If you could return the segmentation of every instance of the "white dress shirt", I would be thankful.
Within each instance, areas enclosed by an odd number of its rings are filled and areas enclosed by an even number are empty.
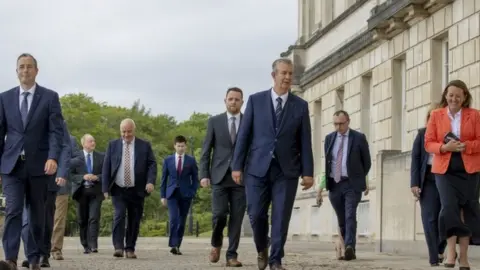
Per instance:
[[[461,120],[461,114],[462,110],[458,111],[454,116],[448,108],[448,115],[451,121],[451,129],[453,134],[459,138],[460,138]]]
[[[238,113],[234,115],[228,112],[227,111],[228,123],[228,130],[230,133],[230,129],[232,122],[232,117],[236,118],[233,120],[235,121],[236,133],[238,133],[238,131],[240,123],[240,113]]]
[[[183,172],[184,165],[185,159],[184,161],[185,154],[180,155],[177,153],[175,153],[175,167],[178,172],[178,166],[177,168],[179,159],[181,156],[181,169]]]
[[[273,90],[273,87],[271,90],[271,96],[273,104],[274,111],[277,105],[277,99],[279,96],[282,100],[282,109],[283,109],[288,98],[288,92],[280,96]]]
[[[36,84],[34,84],[34,86],[27,90],[23,89],[22,86],[19,86],[20,91],[19,92],[19,109],[21,108],[24,97],[22,93],[27,92],[31,93],[27,96],[27,105],[28,103],[27,111],[29,112],[33,100],[33,96],[35,92],[36,88]],[[21,155],[25,155],[24,149],[23,150],[22,148]]]
[[[343,152],[342,160],[341,171],[341,177],[348,177],[347,165],[348,153],[348,148],[349,130],[346,130],[348,131],[344,134],[343,145],[342,154]],[[340,146],[342,139],[341,134],[337,132],[336,137],[332,151],[332,157],[331,170],[330,177],[335,178],[336,164],[337,157]]]

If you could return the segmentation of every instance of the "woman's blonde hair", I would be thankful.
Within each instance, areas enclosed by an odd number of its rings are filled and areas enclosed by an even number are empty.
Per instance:
[[[431,112],[436,109],[441,108],[441,105],[440,104],[436,102],[432,102],[429,107],[426,117],[426,123],[428,123],[430,116]]]

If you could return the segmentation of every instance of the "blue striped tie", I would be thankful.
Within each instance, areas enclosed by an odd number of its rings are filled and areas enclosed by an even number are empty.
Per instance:
[[[282,118],[282,100],[279,96],[276,100],[277,101],[277,105],[275,110],[276,124],[276,128],[278,131],[278,128],[280,125]]]

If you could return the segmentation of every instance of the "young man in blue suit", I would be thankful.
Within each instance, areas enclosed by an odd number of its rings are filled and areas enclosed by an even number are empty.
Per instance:
[[[309,189],[313,184],[313,158],[311,138],[311,130],[308,103],[300,98],[290,93],[290,89],[293,78],[293,64],[291,60],[284,58],[273,61],[271,74],[274,81],[273,88],[253,94],[249,97],[244,115],[238,132],[237,139],[231,165],[233,180],[238,184],[243,182],[246,190],[247,208],[253,230],[254,240],[258,254],[257,261],[259,269],[263,270],[269,265],[272,270],[283,270],[282,261],[289,223],[297,190],[299,177],[302,177],[302,185],[304,190]],[[268,209],[272,204],[271,223],[271,247],[270,258],[268,254]]]
[[[170,252],[175,255],[182,255],[179,249],[184,235],[186,219],[193,199],[199,186],[198,175],[198,169],[196,161],[194,157],[185,154],[187,143],[185,136],[176,136],[174,142],[174,146],[176,153],[167,157],[164,161],[162,171],[161,196],[161,201],[163,205],[168,207],[169,215],[169,242]]]

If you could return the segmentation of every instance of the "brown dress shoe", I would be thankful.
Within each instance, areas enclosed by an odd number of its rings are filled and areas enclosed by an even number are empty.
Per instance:
[[[52,258],[55,260],[64,260],[64,259],[63,255],[61,251],[55,251],[51,253]]]
[[[262,252],[258,253],[257,260],[258,268],[259,270],[263,270],[267,268],[268,264],[268,249],[264,249]]]
[[[126,258],[131,259],[137,259],[137,258],[136,254],[132,251],[126,251]]]
[[[218,262],[220,257],[221,247],[213,247],[211,250],[209,257],[210,262],[215,263],[217,263]]]
[[[243,266],[241,262],[240,262],[235,258],[231,259],[228,259],[226,265],[228,267],[241,267]]]
[[[124,254],[123,250],[117,249],[119,250],[115,250],[113,256],[119,258],[124,256]]]

